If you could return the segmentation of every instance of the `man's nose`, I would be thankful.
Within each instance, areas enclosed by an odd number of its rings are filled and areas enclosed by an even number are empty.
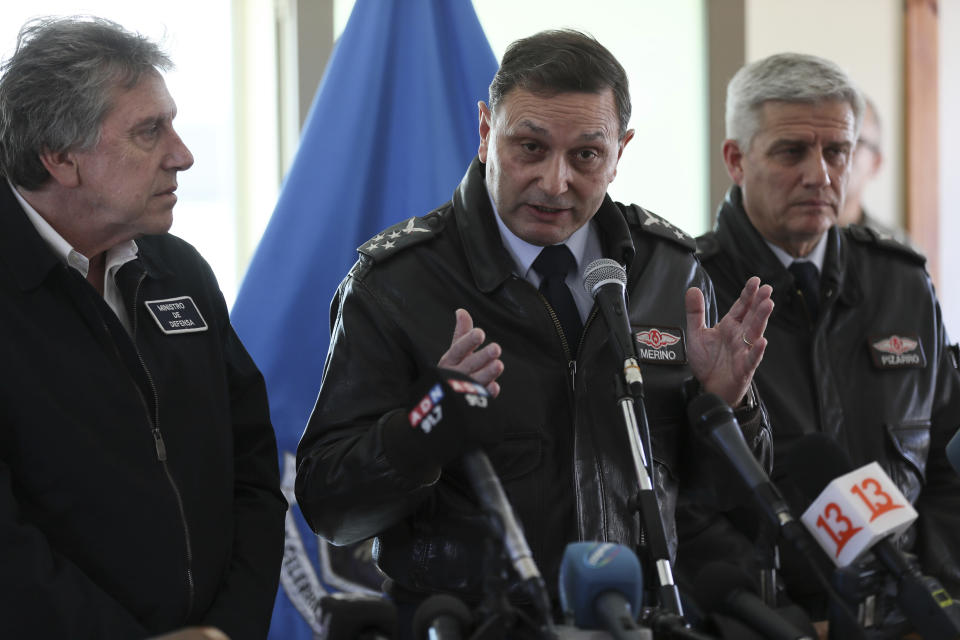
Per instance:
[[[169,150],[164,159],[164,168],[179,171],[184,171],[190,168],[194,162],[194,157],[189,149],[175,131],[171,131],[171,138],[169,142]]]
[[[543,172],[541,176],[541,187],[546,195],[553,196],[561,195],[568,190],[571,174],[571,170],[567,158],[562,154],[552,154],[545,163]]]
[[[823,188],[830,185],[831,181],[829,170],[829,166],[822,150],[817,150],[812,153],[810,153],[804,164],[804,181],[806,185]]]

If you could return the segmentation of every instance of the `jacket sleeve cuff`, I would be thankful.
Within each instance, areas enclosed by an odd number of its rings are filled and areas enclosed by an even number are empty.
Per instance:
[[[772,472],[774,455],[773,448],[772,433],[769,426],[769,422],[765,407],[756,392],[755,386],[752,381],[747,396],[753,398],[753,402],[745,401],[733,412],[740,426],[744,438],[757,460],[768,474]]]

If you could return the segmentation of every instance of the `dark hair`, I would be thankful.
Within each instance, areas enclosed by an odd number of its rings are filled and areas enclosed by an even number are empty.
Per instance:
[[[612,54],[593,37],[578,31],[565,29],[544,31],[511,43],[504,54],[501,64],[489,88],[490,109],[494,111],[508,93],[516,87],[535,93],[554,94],[568,92],[599,93],[608,88],[612,89],[619,117],[619,133],[621,138],[626,134],[631,112],[628,82],[624,69]]]
[[[39,18],[28,22],[20,29],[15,54],[0,67],[3,74],[0,78],[0,173],[25,189],[35,189],[50,177],[38,156],[45,151],[87,150],[99,143],[101,124],[111,106],[112,91],[117,87],[133,88],[144,73],[172,69],[172,61],[155,43],[108,20],[89,16]]]

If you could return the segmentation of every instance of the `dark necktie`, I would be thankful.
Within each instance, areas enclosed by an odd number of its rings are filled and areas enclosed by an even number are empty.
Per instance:
[[[817,268],[812,262],[806,261],[795,261],[787,268],[793,276],[797,289],[802,295],[805,304],[810,316],[811,323],[815,322],[818,316],[820,292],[819,279],[819,273]]]
[[[575,260],[568,246],[562,244],[544,247],[532,265],[534,269],[542,278],[539,290],[553,309],[561,325],[571,352],[575,353],[582,328],[582,324],[578,310],[571,292],[565,282],[566,275],[577,266]]]

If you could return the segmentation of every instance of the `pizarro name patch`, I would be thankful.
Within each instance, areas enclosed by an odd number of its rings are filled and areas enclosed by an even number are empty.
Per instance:
[[[678,327],[666,327],[640,326],[632,328],[638,357],[641,362],[660,364],[685,364],[686,360],[683,331]]]
[[[868,342],[869,349],[874,366],[880,369],[923,368],[926,364],[925,357],[919,336],[915,334],[892,334],[869,337]]]

